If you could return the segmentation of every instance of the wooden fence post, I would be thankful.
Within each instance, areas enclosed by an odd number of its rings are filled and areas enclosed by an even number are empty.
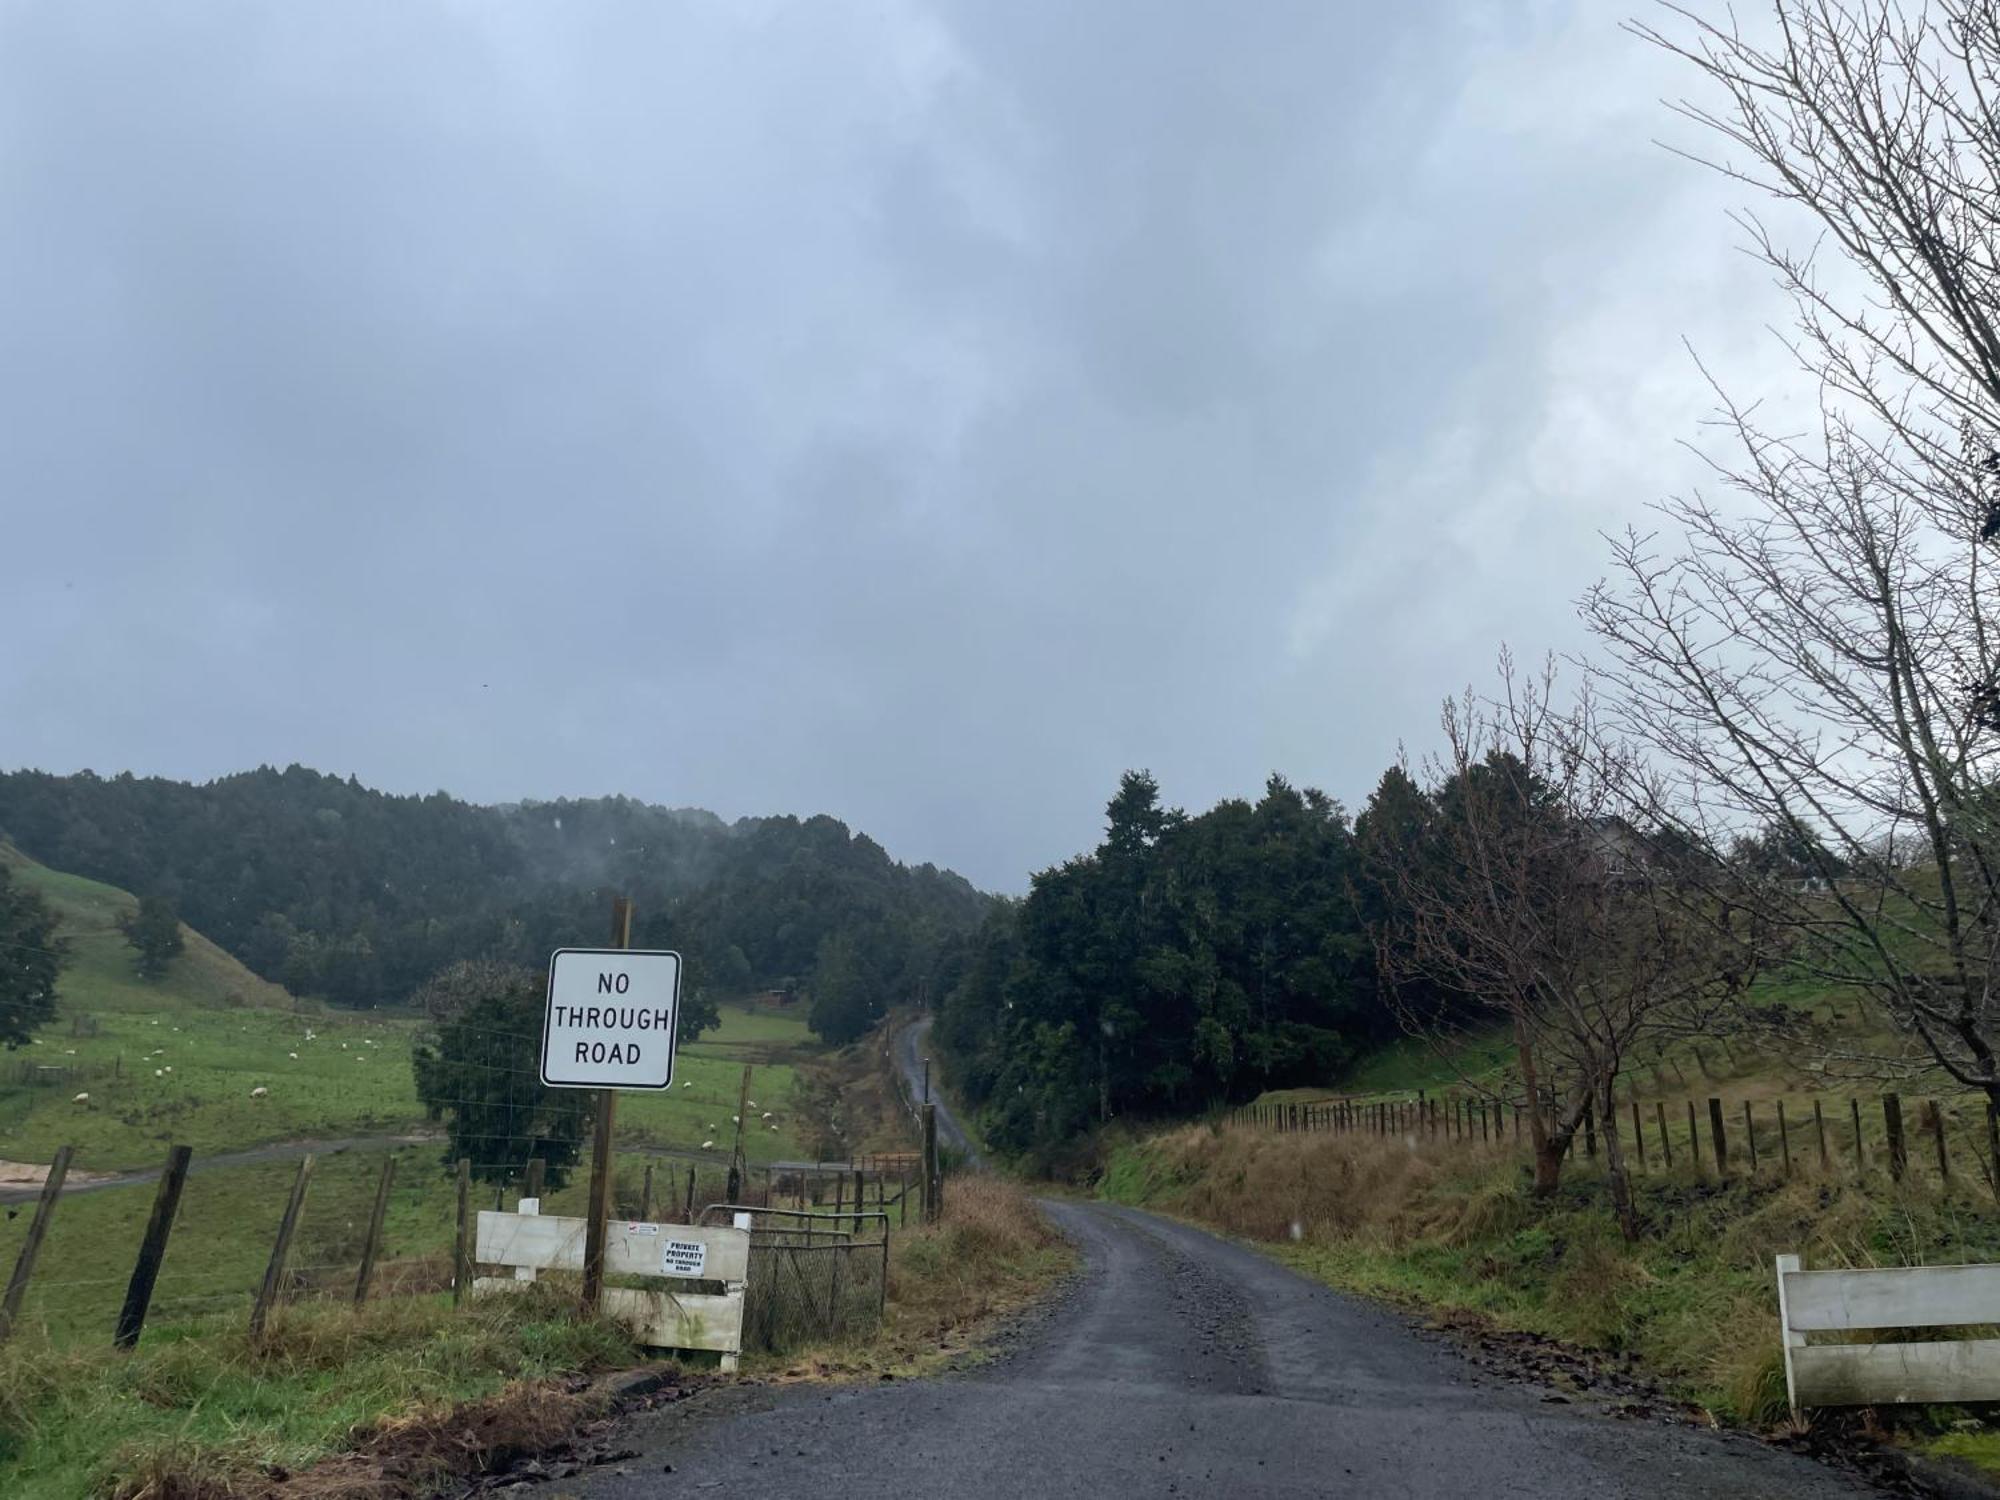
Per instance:
[[[1866,1167],[1862,1123],[1858,1098],[1850,1097],[1855,1163],[1857,1180],[1865,1178]]]
[[[1822,1104],[1820,1099],[1815,1095],[1814,1102],[1814,1119],[1820,1165],[1823,1172],[1827,1171],[1830,1166]]]
[[[644,1170],[639,1219],[643,1222],[651,1221],[652,1215],[654,1180],[654,1165],[649,1161]]]
[[[1746,1098],[1743,1104],[1743,1111],[1746,1133],[1746,1141],[1750,1175],[1754,1177],[1758,1169],[1759,1162],[1751,1101]]]
[[[586,1213],[584,1261],[580,1300],[585,1314],[593,1317],[600,1309],[605,1264],[609,1214],[615,1169],[614,1144],[617,1092],[612,1086],[596,1089],[594,1131]],[[610,947],[621,950],[630,948],[634,905],[628,897],[612,898]]]
[[[1782,1173],[1785,1178],[1789,1179],[1792,1171],[1789,1144],[1788,1127],[1783,1098],[1776,1101],[1777,1117],[1780,1135]]]
[[[1900,1097],[1892,1093],[1883,1095],[1884,1116],[1890,1171],[1893,1179],[1898,1182],[1902,1181],[1907,1165],[1907,1153]]]
[[[119,1349],[133,1349],[139,1341],[166,1248],[192,1156],[192,1147],[177,1145],[170,1148],[137,1259],[116,1326],[114,1342]]]
[[[271,1308],[281,1294],[284,1268],[303,1207],[315,1159],[310,1152],[301,1159],[282,1215],[264,1277],[252,1308],[249,1329],[250,1337],[254,1340],[261,1337]]]
[[[1672,1171],[1673,1162],[1671,1142],[1663,1100],[1656,1100],[1656,1127],[1662,1150],[1664,1170]]]
[[[1648,1170],[1641,1112],[1637,1099],[1632,1098],[1630,1105],[1638,1162],[1641,1171]]]
[[[1942,1186],[1948,1187],[1950,1182],[1950,1170],[1941,1103],[1934,1099],[1926,1102],[1930,1126],[1934,1140]]]
[[[396,1167],[394,1151],[385,1155],[371,1214],[353,1297],[356,1306],[362,1305],[366,1300],[379,1250]]]
[[[690,1164],[688,1169],[685,1198],[684,1223],[692,1223],[694,1216],[694,1203],[696,1183],[696,1168]],[[803,1180],[801,1185],[803,1190]]]
[[[471,1250],[470,1241],[470,1158],[460,1158],[457,1163],[457,1203],[452,1286],[454,1308],[461,1305],[466,1293]]]
[[[922,1107],[923,1172],[924,1189],[923,1200],[923,1221],[934,1225],[940,1217],[938,1152],[935,1104],[926,1103]]]
[[[541,1157],[530,1157],[527,1163],[523,1197],[532,1198],[538,1202],[543,1198],[546,1170],[546,1160]]]
[[[4,1343],[13,1331],[30,1277],[47,1231],[75,1148],[69,1144],[58,1149],[48,1171],[25,1239],[18,1254],[5,1291],[4,1302],[0,1302],[0,1343]]]
[[[1704,1176],[1703,1162],[1700,1150],[1695,1102],[1690,1098],[1686,1102],[1689,1144],[1689,1149],[1695,1174],[1698,1180]]]
[[[1728,1171],[1726,1133],[1723,1118],[1722,1101],[1717,1097],[1711,1096],[1708,1101],[1708,1108],[1712,1147],[1718,1178],[1726,1178]]]

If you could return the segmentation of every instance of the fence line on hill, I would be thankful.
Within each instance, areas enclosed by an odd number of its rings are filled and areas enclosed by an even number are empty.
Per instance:
[[[1895,1182],[1934,1182],[1944,1188],[1979,1180],[2000,1199],[2000,1112],[1985,1095],[1922,1097],[1908,1113],[1901,1093],[1885,1092],[1865,1109],[1859,1096],[1814,1093],[1727,1100],[1720,1095],[1643,1104],[1635,1097],[1620,1106],[1619,1134],[1628,1167],[1642,1173],[1686,1171],[1698,1176],[1739,1177],[1850,1174],[1861,1180],[1875,1172]],[[1286,1134],[1326,1133],[1399,1139],[1414,1147],[1528,1149],[1531,1133],[1524,1102],[1485,1095],[1432,1095],[1425,1091],[1410,1099],[1345,1097],[1244,1105],[1224,1112],[1228,1125]],[[1586,1109],[1570,1153],[1594,1163],[1601,1153],[1596,1112]],[[1543,1099],[1544,1117],[1553,1129],[1551,1106]],[[1788,1112],[1788,1098],[1803,1107]]]

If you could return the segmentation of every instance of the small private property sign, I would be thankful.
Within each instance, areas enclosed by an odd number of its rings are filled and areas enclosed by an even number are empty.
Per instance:
[[[551,957],[540,1072],[543,1084],[555,1087],[639,1089],[667,1089],[672,1080],[682,962],[678,952],[617,949],[559,949]]]
[[[661,1262],[661,1274],[699,1279],[705,1275],[707,1246],[705,1241],[670,1239],[662,1245]]]

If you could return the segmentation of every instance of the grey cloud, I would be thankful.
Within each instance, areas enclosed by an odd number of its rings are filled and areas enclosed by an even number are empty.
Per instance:
[[[613,791],[740,812],[833,810],[907,858],[938,860],[1001,888],[1090,841],[1116,772],[1149,763],[1186,803],[1252,790],[1272,766],[1353,799],[1504,635],[1528,651],[1574,639],[1566,604],[1598,566],[1594,535],[1673,483],[1693,398],[1679,333],[1736,338],[1758,294],[1719,252],[1723,194],[1650,144],[1663,73],[1601,6],[1008,4],[100,6],[45,1],[0,14],[0,630],[0,762],[198,775],[295,758],[393,787],[495,799]]]

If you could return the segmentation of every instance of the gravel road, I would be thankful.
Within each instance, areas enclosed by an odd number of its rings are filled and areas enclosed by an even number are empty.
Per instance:
[[[922,1060],[933,1019],[927,1016],[900,1030],[895,1041],[895,1058],[912,1100],[922,1100],[924,1072]],[[981,1155],[934,1083],[931,1094],[941,1144],[959,1153],[962,1161],[969,1165],[981,1165]]]
[[[617,1440],[641,1455],[568,1482],[586,1500],[718,1494],[813,1498],[839,1493],[989,1500],[1018,1496],[1443,1497],[1782,1497],[1799,1500],[1878,1493],[1853,1477],[1740,1436],[1644,1418],[1622,1418],[1486,1372],[1396,1314],[1331,1292],[1244,1248],[1134,1209],[1054,1201],[1047,1208],[1082,1250],[1086,1267],[1075,1286],[998,1360],[964,1374],[856,1387],[721,1387],[630,1421]]]

